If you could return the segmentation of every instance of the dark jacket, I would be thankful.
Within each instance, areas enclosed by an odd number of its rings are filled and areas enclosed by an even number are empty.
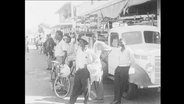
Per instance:
[[[48,38],[45,43],[45,47],[47,54],[51,55],[52,57],[53,55],[53,51],[54,47],[56,44],[53,39],[54,38]]]

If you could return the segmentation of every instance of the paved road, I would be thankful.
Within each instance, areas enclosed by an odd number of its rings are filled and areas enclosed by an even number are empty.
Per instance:
[[[49,81],[49,71],[45,70],[47,66],[46,60],[47,58],[43,54],[39,54],[37,50],[31,50],[29,51],[31,52],[26,54],[26,60],[25,58],[26,63],[25,76],[26,80],[25,84],[25,91],[26,89],[25,96],[26,104],[63,104],[67,102],[69,98],[70,97],[67,97],[64,99],[57,98],[54,94],[54,92],[52,92]],[[159,93],[154,90],[146,89],[148,90],[139,90],[139,96],[133,100],[128,100],[122,99],[123,104],[160,104],[160,93]],[[108,79],[104,81],[105,99],[105,100],[104,104],[109,104],[113,99],[113,81],[109,79]],[[79,97],[77,103],[75,104],[83,104],[83,96]],[[92,104],[94,103],[90,103],[88,104]]]

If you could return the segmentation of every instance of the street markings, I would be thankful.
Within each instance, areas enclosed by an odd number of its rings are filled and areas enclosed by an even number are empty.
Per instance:
[[[57,101],[53,101],[43,100],[46,99],[55,99],[58,97],[48,96],[26,96],[25,99],[25,103],[28,104],[34,104],[38,103],[49,104],[66,104],[64,103],[68,102],[69,98],[70,97],[66,97],[67,101],[62,101],[60,99]],[[77,100],[84,99],[82,98],[78,98]],[[84,104],[82,103],[74,103],[77,104]]]

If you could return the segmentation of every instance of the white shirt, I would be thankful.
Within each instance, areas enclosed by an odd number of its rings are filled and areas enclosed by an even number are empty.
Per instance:
[[[129,47],[125,46],[125,51],[124,49],[122,53],[121,49],[120,47],[118,52],[120,53],[118,53],[119,57],[119,66],[129,66],[136,61],[134,61],[133,52]]]
[[[64,51],[68,51],[68,49],[69,45],[62,40],[55,46],[55,54],[56,58],[58,56],[63,56],[64,55]]]
[[[92,62],[93,59],[92,58],[91,51],[88,49],[87,49],[84,51],[82,51],[81,47],[78,47],[76,55],[76,70],[84,68],[85,66],[86,65]]]

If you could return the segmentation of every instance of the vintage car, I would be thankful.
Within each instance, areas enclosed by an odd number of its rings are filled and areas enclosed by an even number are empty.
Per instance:
[[[124,40],[127,46],[131,48],[133,51],[136,64],[135,64],[130,67],[129,74],[129,87],[126,93],[123,93],[123,97],[127,99],[130,99],[135,97],[137,89],[140,88],[159,88],[160,90],[160,71],[161,73],[160,66],[160,40],[161,38],[160,33],[157,27],[153,26],[134,25],[132,26],[128,26],[118,27],[112,28],[109,32],[108,41],[108,45],[112,47],[112,50],[107,59],[108,61],[108,67],[104,74],[108,75],[108,77],[113,79],[115,77],[113,77],[115,70],[118,65],[118,57],[117,53],[118,49],[118,42],[120,38]]]

